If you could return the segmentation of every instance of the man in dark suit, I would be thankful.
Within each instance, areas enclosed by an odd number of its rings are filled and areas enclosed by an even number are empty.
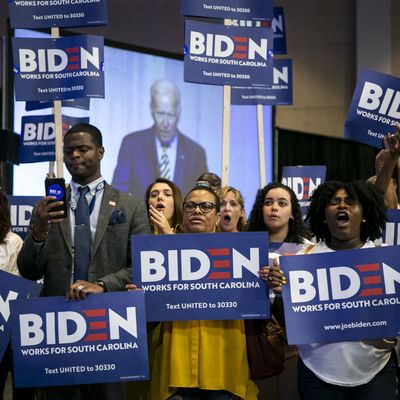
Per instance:
[[[198,144],[181,133],[177,128],[181,110],[180,105],[180,94],[178,88],[171,82],[164,80],[154,82],[151,88],[151,102],[150,106],[154,124],[151,128],[129,134],[123,139],[119,153],[117,165],[113,174],[112,186],[122,191],[132,193],[138,197],[143,198],[148,185],[159,177],[170,179],[185,193],[193,187],[197,177],[207,171],[206,156],[204,149]]]
[[[90,294],[112,291],[124,290],[126,284],[132,282],[130,259],[130,236],[134,234],[149,234],[150,230],[145,203],[119,191],[107,184],[101,176],[100,163],[104,153],[101,132],[95,127],[88,124],[79,124],[74,126],[64,136],[64,162],[72,177],[71,183],[67,190],[68,213],[66,218],[62,218],[65,212],[53,210],[64,203],[51,196],[45,196],[35,207],[28,234],[18,257],[18,268],[23,277],[34,280],[44,277],[43,296],[52,296],[63,295],[70,299],[80,300]],[[80,399],[125,399],[125,385],[121,383],[112,384],[87,385],[46,388],[47,400]],[[82,258],[78,258],[81,243],[74,239],[81,238],[78,227],[85,227],[89,251],[82,269]],[[77,222],[81,196],[85,200],[87,213],[86,224]]]

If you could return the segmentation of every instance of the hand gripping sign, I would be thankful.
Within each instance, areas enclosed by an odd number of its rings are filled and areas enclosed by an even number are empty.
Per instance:
[[[280,265],[289,283],[283,287],[283,294],[288,341],[292,344],[303,344],[317,342],[340,342],[398,336],[400,332],[399,308],[400,304],[400,280],[399,245],[381,247],[284,257],[280,257]]]
[[[265,284],[257,275],[261,266],[268,264],[268,238],[266,232],[239,233],[183,234],[169,235],[132,235],[132,259],[134,282],[143,288],[146,294],[146,313],[149,321],[197,320],[225,320],[255,318],[268,318],[269,312],[268,291]]]
[[[141,290],[131,292],[119,292],[91,295],[81,301],[67,301],[62,297],[50,297],[26,300],[18,300],[12,303],[12,336],[16,386],[21,387],[50,386],[59,385],[85,384],[148,379],[148,368],[146,326],[146,320],[144,306],[144,294]]]

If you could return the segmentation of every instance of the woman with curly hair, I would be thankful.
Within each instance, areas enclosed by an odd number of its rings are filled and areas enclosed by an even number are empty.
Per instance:
[[[247,231],[267,231],[269,235],[269,242],[288,242],[301,244],[305,242],[305,238],[309,238],[309,233],[304,225],[298,200],[295,194],[291,188],[279,182],[273,182],[258,191],[248,222]]]
[[[303,248],[312,245],[308,239],[310,235],[304,224],[298,200],[293,190],[289,187],[279,182],[273,182],[258,191],[249,219],[247,229],[249,231],[264,231],[268,232],[270,245],[269,258],[270,266],[274,260],[283,250],[285,253],[292,252],[296,252]],[[269,378],[257,382],[260,390],[261,398],[268,398],[278,387],[280,398],[285,399],[295,400],[297,397],[297,386],[293,377],[297,362],[297,350],[294,345],[285,347],[285,370],[276,378]],[[271,312],[281,325],[284,325],[284,316],[282,299],[280,295],[276,296],[271,295]],[[284,242],[297,244],[299,246],[290,246],[290,250],[284,245],[271,253],[272,242],[276,242],[280,243]],[[266,266],[260,268],[259,275],[265,281],[269,275],[270,267]]]
[[[308,400],[316,399],[373,400],[398,400],[398,388],[395,358],[393,350],[396,339],[378,339],[376,340],[330,343],[315,343],[298,346],[300,357],[298,368],[298,383],[301,399]],[[334,181],[327,181],[316,189],[313,193],[307,217],[312,231],[318,241],[309,254],[375,247],[373,240],[380,237],[386,219],[384,209],[383,199],[372,184],[360,181],[345,183]],[[267,281],[272,289],[277,293],[281,293],[281,286],[284,282],[277,261],[271,268]]]

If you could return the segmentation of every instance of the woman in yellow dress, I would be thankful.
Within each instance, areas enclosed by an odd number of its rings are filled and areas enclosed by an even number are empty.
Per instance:
[[[195,400],[199,399],[216,400],[256,400],[258,389],[250,377],[247,359],[244,325],[243,320],[215,320],[209,321],[198,320],[194,321],[184,321],[162,322],[159,339],[156,348],[151,377],[151,400]],[[182,229],[185,233],[210,233],[216,231],[219,221],[220,202],[218,196],[210,188],[198,186],[191,190],[187,195],[183,204],[184,211]]]

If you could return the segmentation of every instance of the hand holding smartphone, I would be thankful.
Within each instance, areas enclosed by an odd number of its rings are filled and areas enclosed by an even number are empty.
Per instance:
[[[67,206],[66,191],[65,182],[64,178],[47,178],[45,181],[46,196],[51,196],[56,197],[56,200],[49,201],[49,203],[59,201],[63,201],[62,205],[52,208],[51,212],[60,211],[64,211],[64,214],[56,218],[67,218],[67,211],[68,207]]]

